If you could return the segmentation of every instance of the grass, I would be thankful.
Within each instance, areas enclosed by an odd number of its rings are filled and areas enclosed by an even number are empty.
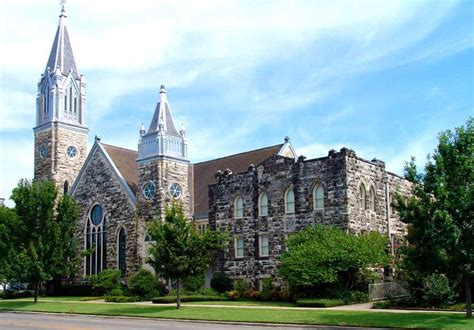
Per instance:
[[[264,301],[256,301],[242,300],[239,300],[235,301],[212,301],[194,302],[190,302],[185,304],[188,305],[220,305],[241,306],[259,306],[282,307],[296,307],[295,303],[288,302]]]
[[[296,304],[300,307],[318,307],[323,308],[339,306],[345,305],[344,301],[339,299],[316,298],[315,298],[301,298],[296,301]]]
[[[444,313],[398,313],[359,311],[309,310],[289,309],[284,311],[273,309],[232,308],[218,307],[214,308],[204,307],[184,307],[178,311],[174,306],[159,306],[124,304],[108,304],[64,302],[54,301],[41,301],[36,304],[30,301],[5,301],[0,301],[0,310],[32,311],[64,313],[122,316],[180,319],[249,322],[256,322],[306,324],[383,327],[410,328],[461,328],[470,329],[474,328],[474,321],[466,319],[464,314]]]

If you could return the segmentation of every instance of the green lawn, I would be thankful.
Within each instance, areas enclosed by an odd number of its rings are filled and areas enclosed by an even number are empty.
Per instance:
[[[284,311],[271,309],[234,308],[184,307],[178,311],[174,306],[150,306],[127,304],[106,304],[42,301],[35,304],[28,301],[11,301],[2,300],[0,304],[0,310],[33,311],[67,313],[122,316],[202,320],[256,322],[283,323],[310,324],[342,325],[407,328],[457,328],[474,329],[474,321],[465,319],[464,314],[432,313],[397,313],[379,312],[308,310],[289,309]]]
[[[219,301],[187,302],[182,304],[189,305],[228,305],[235,306],[233,305],[242,306],[260,306],[283,307],[296,307],[296,303],[286,302],[280,302],[272,301],[268,302],[262,301],[246,301],[241,300],[237,301]]]

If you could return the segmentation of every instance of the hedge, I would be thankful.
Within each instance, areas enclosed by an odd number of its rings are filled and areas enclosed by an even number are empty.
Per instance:
[[[183,302],[189,302],[210,301],[225,301],[229,300],[228,297],[222,296],[217,296],[197,295],[184,295],[180,297],[180,301]],[[177,296],[165,296],[163,297],[159,297],[151,299],[153,303],[176,303]]]
[[[125,303],[130,302],[136,302],[140,301],[140,297],[136,296],[106,296],[105,299],[106,302]]]
[[[323,307],[321,308],[340,306],[345,304],[344,300],[337,299],[315,298],[301,298],[296,301],[297,306],[300,307]]]

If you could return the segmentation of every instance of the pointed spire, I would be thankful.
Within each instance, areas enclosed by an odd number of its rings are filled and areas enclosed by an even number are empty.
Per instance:
[[[142,123],[139,131],[140,133],[140,137],[143,137],[144,136],[146,131],[145,132],[144,124]]]
[[[78,74],[72,50],[72,48],[67,28],[66,19],[67,17],[65,7],[65,0],[61,0],[61,11],[60,13],[58,27],[50,54],[45,71],[47,74],[48,69],[54,72],[58,67],[62,74],[67,75],[71,71],[76,79],[80,78]]]
[[[152,133],[158,131],[163,131],[169,133],[179,135],[175,127],[171,114],[166,92],[166,89],[164,85],[160,85],[160,99],[155,109],[155,112],[149,128],[146,134]]]

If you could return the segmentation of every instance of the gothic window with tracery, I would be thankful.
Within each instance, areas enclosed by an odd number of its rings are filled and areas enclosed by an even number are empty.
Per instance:
[[[95,204],[91,210],[86,225],[86,249],[89,253],[85,258],[85,269],[86,275],[92,275],[100,273],[103,269],[107,268],[107,236],[106,219],[101,205]]]
[[[313,189],[313,201],[314,209],[316,210],[320,209],[324,209],[324,188],[320,185],[316,185]]]

